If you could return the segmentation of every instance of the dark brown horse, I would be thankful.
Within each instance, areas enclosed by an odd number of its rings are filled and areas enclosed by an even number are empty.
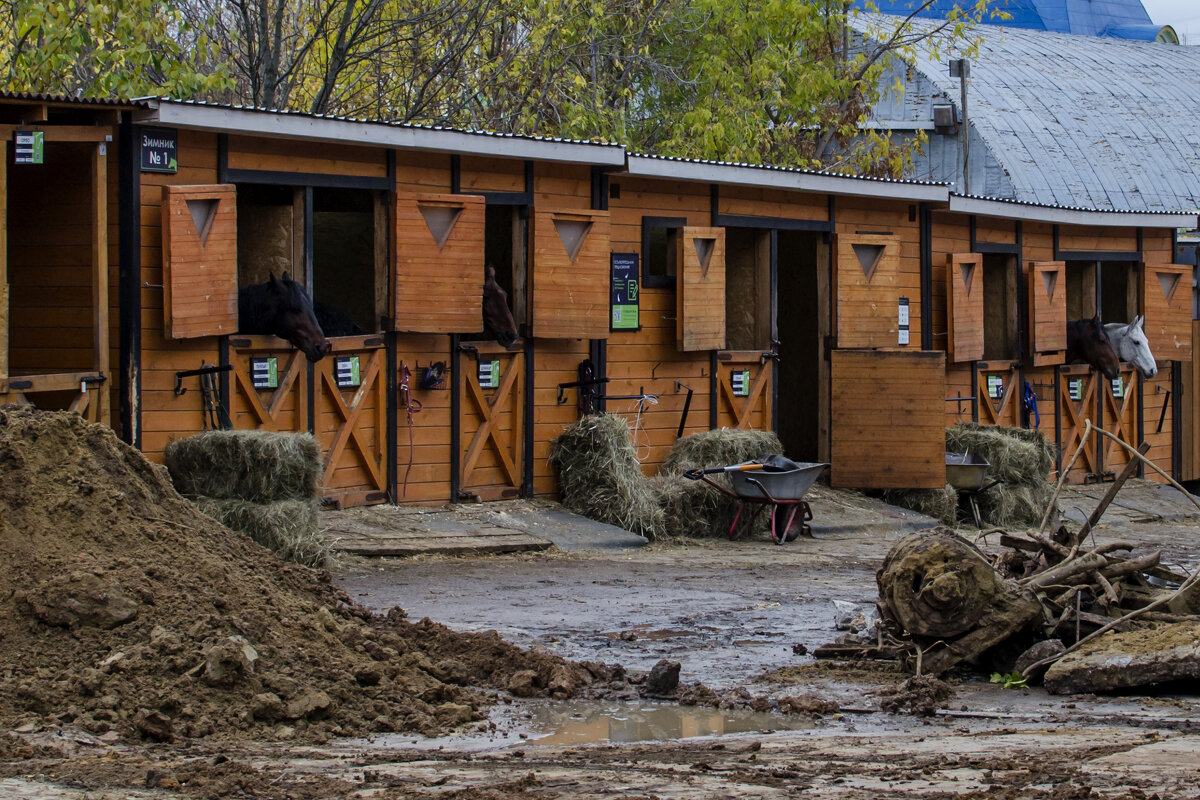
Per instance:
[[[513,349],[513,345],[518,337],[517,327],[509,306],[506,291],[497,283],[495,268],[489,264],[485,270],[485,283],[483,289],[483,301],[482,305],[483,317],[486,329],[496,336],[497,342],[507,349]]]
[[[1067,324],[1067,350],[1066,357],[1067,363],[1085,362],[1102,373],[1111,380],[1119,376],[1119,358],[1104,330],[1099,315],[1089,319],[1081,319]]]
[[[281,278],[276,278],[272,272],[267,282],[238,289],[239,334],[274,335],[284,339],[303,352],[310,361],[317,362],[328,353],[331,347],[315,316],[312,302],[302,287],[284,272]]]

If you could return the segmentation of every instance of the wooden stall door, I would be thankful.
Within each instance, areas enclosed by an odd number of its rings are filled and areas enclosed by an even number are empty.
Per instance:
[[[934,351],[895,351],[835,350],[831,355],[831,440],[831,485],[836,487],[874,489],[897,488],[942,488],[945,484],[945,428],[946,354]]]
[[[1059,420],[1059,450],[1064,470],[1078,447],[1086,427],[1085,421],[1091,419],[1096,425],[1098,396],[1105,377],[1087,365],[1067,365],[1058,367],[1059,396],[1057,401]],[[1085,446],[1067,480],[1072,483],[1082,483],[1101,471],[1099,448],[1094,435]]]
[[[948,361],[953,362],[980,361],[984,356],[984,319],[983,256],[979,254],[948,254],[947,259],[947,274]]]
[[[1030,345],[1033,367],[1064,364],[1066,352],[1066,272],[1065,261],[1029,262],[1029,285],[1028,292],[1030,331]]]
[[[888,234],[863,234],[841,234],[836,239],[836,286],[837,300],[836,329],[838,346],[844,348],[896,348],[899,340],[898,300],[902,292],[902,277],[900,273],[900,237]]]
[[[396,209],[394,289],[391,330],[453,334],[480,329],[484,274],[484,198],[478,196],[396,193],[395,198]]]
[[[314,365],[314,432],[325,458],[322,486],[322,497],[340,507],[352,507],[386,502],[388,498],[387,442],[388,438],[386,354],[383,337],[376,335],[332,338],[332,351]]]
[[[162,186],[162,219],[164,318],[166,336],[179,339],[232,334],[237,330],[237,232],[236,191],[233,185]]]
[[[1192,357],[1192,266],[1183,264],[1153,264],[1147,263],[1142,265],[1144,283],[1141,294],[1145,319],[1145,333],[1155,358],[1160,361],[1190,361]]]
[[[238,336],[230,340],[231,385],[229,414],[235,430],[259,430],[304,433],[309,432],[306,356],[285,340],[272,336]]]
[[[610,221],[608,211],[539,209],[534,212],[533,240],[534,246],[532,263],[533,333],[540,338],[572,338],[607,339],[609,334],[610,264]]]
[[[978,423],[984,425],[1019,427],[1021,423],[1021,382],[1019,366],[1016,362],[1000,361],[996,362],[979,362],[976,366],[976,396],[978,400]]]
[[[759,351],[721,351],[717,353],[716,387],[717,428],[728,427],[743,430],[773,430],[773,380],[774,366],[771,353]]]
[[[1134,448],[1138,446],[1138,426],[1140,411],[1138,400],[1140,375],[1132,365],[1122,363],[1118,379],[1108,380],[1099,375],[1100,391],[1100,423],[1103,429],[1113,434],[1126,444]],[[1105,472],[1119,472],[1130,459],[1129,452],[1106,437],[1101,437],[1100,452],[1101,469]]]
[[[676,239],[676,262],[679,273],[676,291],[676,336],[677,348],[682,351],[720,350],[726,346],[725,292],[725,228],[684,227]]]
[[[456,379],[459,396],[459,441],[456,445],[460,452],[459,498],[484,501],[513,498],[521,495],[524,460],[525,357],[523,352],[508,351],[497,343],[481,341],[459,344],[463,355]]]

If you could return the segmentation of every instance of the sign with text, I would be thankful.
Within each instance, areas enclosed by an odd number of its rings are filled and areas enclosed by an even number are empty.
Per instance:
[[[279,385],[278,364],[277,357],[256,357],[251,359],[251,379],[254,389],[276,389]]]
[[[14,164],[44,164],[44,131],[16,131],[14,135]]]
[[[499,360],[495,360],[485,361],[481,360],[478,365],[478,377],[480,387],[484,389],[494,389],[499,387],[500,383],[500,364]]]
[[[639,310],[639,253],[611,253],[611,309],[610,330],[636,330],[640,329]]]
[[[174,174],[178,169],[177,155],[178,151],[176,130],[165,128],[142,128],[140,132],[141,140],[141,171]]]
[[[348,356],[344,357],[337,357],[335,361],[335,377],[338,387],[343,389],[360,387],[361,383],[361,372],[359,356]]]

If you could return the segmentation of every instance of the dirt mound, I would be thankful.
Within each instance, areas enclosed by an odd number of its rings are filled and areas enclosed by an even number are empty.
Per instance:
[[[525,693],[567,696],[594,679],[587,669],[550,655],[523,651],[490,634],[460,634],[426,621],[411,624],[397,608],[385,618],[371,615],[331,585],[329,575],[282,561],[247,537],[222,527],[175,493],[165,469],[151,464],[104,426],[91,426],[75,415],[9,408],[0,410],[0,571],[0,708],[0,729],[32,721],[71,723],[89,731],[165,741],[207,736],[321,739],[330,736],[413,730],[431,734],[477,718],[488,688],[506,689],[517,675]]]

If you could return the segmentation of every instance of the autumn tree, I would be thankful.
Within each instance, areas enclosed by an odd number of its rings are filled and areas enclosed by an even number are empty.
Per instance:
[[[46,2],[42,0],[5,0],[0,6],[0,59],[5,65],[2,89],[13,91],[30,91],[88,97],[132,97],[158,93],[184,97],[206,96],[230,86],[226,70],[212,59],[212,42],[203,28],[192,29],[174,1],[139,0]],[[186,53],[180,42],[190,42]]]

